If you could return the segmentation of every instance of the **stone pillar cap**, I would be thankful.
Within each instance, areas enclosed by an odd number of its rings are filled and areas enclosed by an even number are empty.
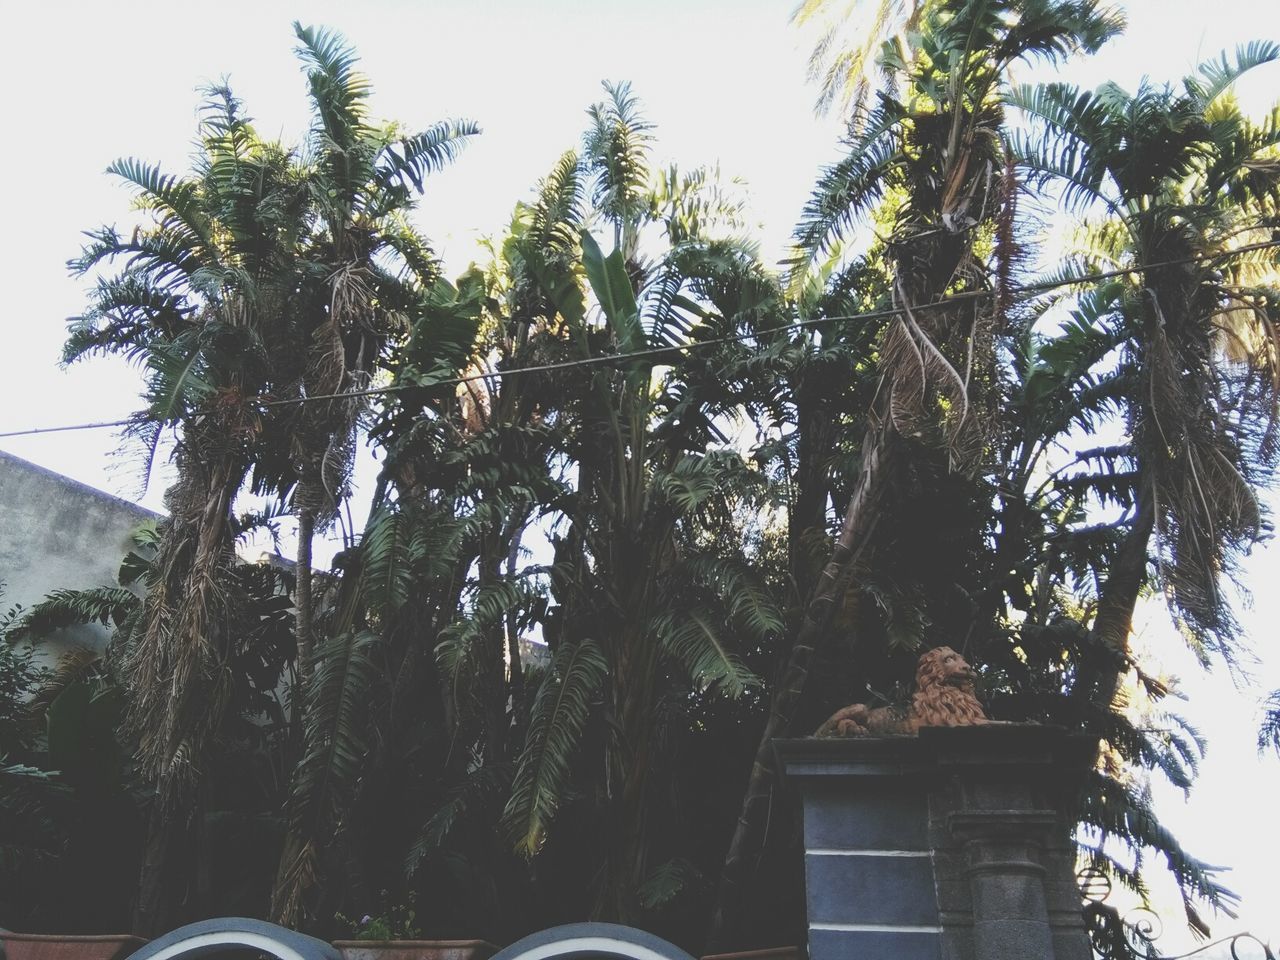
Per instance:
[[[1030,765],[1052,767],[1065,773],[1086,770],[1094,758],[1097,743],[1089,737],[1069,733],[1063,726],[994,722],[977,726],[924,727],[915,735],[826,738],[780,739],[773,741],[780,768],[791,778],[830,776],[910,776],[946,768],[992,768]]]

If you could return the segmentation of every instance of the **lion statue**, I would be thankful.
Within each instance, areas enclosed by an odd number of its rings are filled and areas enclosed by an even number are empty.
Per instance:
[[[962,657],[949,647],[937,647],[926,652],[919,659],[916,676],[916,691],[908,707],[889,706],[872,708],[864,704],[854,704],[837,711],[816,732],[816,737],[854,737],[872,735],[914,735],[921,727],[978,725],[989,722],[974,692],[975,673]]]

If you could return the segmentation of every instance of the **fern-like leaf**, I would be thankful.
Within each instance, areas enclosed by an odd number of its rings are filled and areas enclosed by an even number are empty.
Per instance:
[[[737,698],[750,689],[759,685],[759,678],[730,650],[728,642],[722,631],[713,624],[705,610],[684,611],[662,618],[656,626],[664,654],[677,662],[697,688],[715,690],[730,698]]]
[[[592,702],[601,690],[608,672],[608,661],[598,645],[587,638],[574,646],[564,645],[557,651],[552,667],[537,694],[525,746],[518,764],[511,795],[503,814],[503,822],[516,850],[528,858],[534,856],[541,847],[568,785],[571,760],[586,724]]]

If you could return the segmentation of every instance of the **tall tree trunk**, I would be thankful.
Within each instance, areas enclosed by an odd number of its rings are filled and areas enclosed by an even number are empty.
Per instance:
[[[297,648],[297,675],[294,712],[295,720],[300,720],[313,660],[313,620],[314,614],[312,576],[312,558],[315,522],[315,511],[310,507],[302,507],[297,511],[298,529],[298,541],[296,555],[295,628]]]
[[[1133,617],[1139,595],[1146,580],[1149,560],[1148,548],[1155,524],[1154,490],[1148,477],[1140,476],[1138,496],[1133,524],[1124,539],[1100,595],[1098,609],[1091,632],[1091,639],[1106,658],[1086,691],[1093,706],[1105,710],[1112,706],[1122,678],[1128,668]]]
[[[524,686],[524,674],[519,642],[516,611],[513,610],[507,614],[505,625],[507,644],[508,670],[508,684],[510,693],[512,718],[518,723],[523,714]],[[528,516],[527,510],[513,526],[506,561],[506,573],[508,578],[513,578],[517,572],[521,542]],[[513,728],[513,741],[518,744],[522,740],[523,730]]]
[[[647,874],[649,841],[647,822],[654,724],[654,694],[657,666],[655,645],[648,643],[639,627],[643,619],[637,615],[629,618],[620,631],[621,660],[614,678],[614,698],[619,707],[618,721],[619,755],[611,786],[619,791],[610,804],[609,844],[604,853],[603,875],[592,910],[592,920],[634,924],[640,914],[637,893]]]
[[[484,755],[486,763],[498,763],[505,759],[507,735],[507,718],[506,707],[508,696],[506,673],[506,627],[504,618],[499,622],[490,624],[484,633],[480,664],[480,683],[484,721]],[[492,529],[484,534],[478,572],[480,590],[490,587],[501,578],[505,553],[502,528]]]
[[[826,365],[815,360],[802,372],[803,379],[796,401],[797,448],[788,536],[788,550],[794,602],[801,603],[810,596],[822,565],[822,549],[827,536],[826,514],[830,484],[827,467],[828,459],[837,440],[839,426],[832,416],[824,388],[827,381]]]
[[[130,699],[125,725],[139,740],[138,764],[155,785],[134,910],[134,929],[145,935],[156,935],[172,927],[184,897],[194,888],[193,822],[208,752],[224,717],[230,685],[210,681],[225,674],[228,643],[227,581],[234,561],[230,516],[232,502],[243,481],[246,465],[237,454],[209,453],[208,435],[187,429],[188,446],[178,457],[178,478],[166,497],[171,515],[163,521],[156,566],[163,574],[148,594],[144,632],[124,653],[123,672]]]
[[[173,912],[169,900],[173,890],[173,885],[167,869],[171,860],[171,850],[176,829],[171,814],[157,798],[148,818],[146,838],[144,844],[137,896],[133,912],[132,931],[135,935],[150,939],[162,935]]]
[[[724,946],[730,925],[737,915],[751,866],[760,854],[777,774],[774,763],[772,740],[787,733],[804,689],[813,652],[824,637],[875,526],[885,478],[894,453],[892,430],[883,399],[877,406],[863,440],[861,471],[833,549],[807,605],[785,669],[772,698],[770,713],[760,739],[737,824],[726,855],[712,919],[709,946],[714,949]],[[889,392],[884,384],[880,396],[886,399]]]
[[[634,530],[621,525],[596,544],[596,555],[609,558],[603,569],[619,601],[611,611],[612,622],[604,630],[612,647],[612,734],[616,744],[608,753],[609,826],[607,847],[603,852],[602,881],[597,885],[591,919],[625,923],[636,923],[642,910],[637,894],[649,871],[649,856],[653,838],[648,826],[658,758],[653,749],[657,733],[657,701],[660,695],[660,647],[648,624],[661,573],[670,569],[676,558],[676,545],[669,519],[653,511]]]

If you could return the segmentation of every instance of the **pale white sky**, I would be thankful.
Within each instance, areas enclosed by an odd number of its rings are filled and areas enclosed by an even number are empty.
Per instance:
[[[835,156],[836,123],[815,119],[804,78],[805,40],[787,25],[792,0],[480,0],[300,2],[72,2],[0,0],[0,35],[7,39],[0,70],[9,133],[0,138],[0,184],[7,185],[0,231],[0,344],[0,430],[122,418],[137,406],[137,378],[120,364],[99,360],[64,371],[55,366],[67,318],[83,308],[82,285],[67,277],[63,263],[78,251],[80,230],[125,218],[129,195],[101,173],[114,158],[127,154],[185,170],[200,84],[226,75],[263,132],[298,138],[306,118],[304,81],[292,53],[292,19],[338,28],[355,44],[375,85],[374,112],[414,129],[450,115],[474,118],[486,129],[451,170],[432,178],[420,222],[455,272],[472,258],[477,237],[499,232],[512,208],[565,149],[576,145],[602,78],[631,80],[658,129],[657,158],[687,166],[719,162],[725,175],[745,178],[768,251],[779,254],[820,164]],[[1275,551],[1253,557],[1247,573],[1258,604],[1244,620],[1270,661],[1258,668],[1258,687],[1236,691],[1223,675],[1189,684],[1190,708],[1212,743],[1193,802],[1161,796],[1164,815],[1194,849],[1234,868],[1246,908],[1239,924],[1280,937],[1280,918],[1271,913],[1280,885],[1273,877],[1280,854],[1273,807],[1280,794],[1280,760],[1258,762],[1251,747],[1258,689],[1280,686],[1280,656],[1269,652],[1280,615]],[[1198,60],[1251,38],[1280,39],[1280,3],[1271,0],[1131,0],[1129,33],[1093,60],[1061,71],[1066,78],[1090,86],[1111,78],[1131,88],[1143,73],[1174,80]],[[132,495],[131,472],[109,470],[115,438],[108,430],[0,440],[3,449],[119,495]],[[1280,97],[1280,65],[1258,70],[1240,90],[1247,106],[1259,111]],[[1177,645],[1160,609],[1149,614],[1145,635],[1161,650]],[[144,502],[159,507],[158,487]]]

